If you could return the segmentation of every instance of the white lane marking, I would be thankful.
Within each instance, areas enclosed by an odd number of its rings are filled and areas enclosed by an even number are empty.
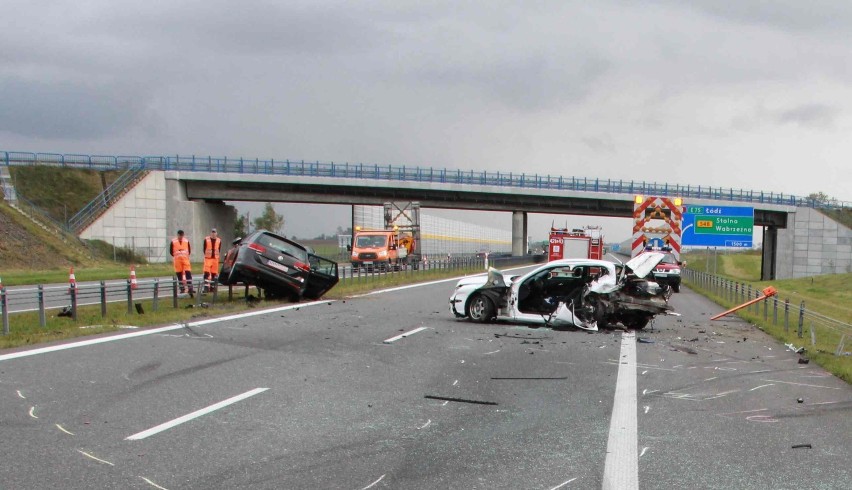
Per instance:
[[[771,384],[766,384],[755,387],[749,390],[750,391],[754,391],[764,387],[774,386],[774,384],[773,384],[769,383]]]
[[[196,327],[216,323],[294,309],[325,304],[333,300],[323,300],[307,303],[290,305],[263,310],[254,311],[192,322],[179,324],[127,333],[74,342],[48,347],[39,348],[1,355],[0,361],[4,361],[80,347],[144,336],[162,333],[187,327]]]
[[[837,387],[833,387],[818,385],[808,384],[802,383],[790,382],[775,380],[766,379],[761,381],[766,381],[776,383],[789,384],[801,386],[820,388],[840,390],[841,388]]]
[[[77,451],[85,456],[90,458],[101,463],[110,465],[111,466],[115,466],[114,464],[110,462],[96,457],[80,449]]]
[[[19,389],[18,391],[17,389],[17,395],[22,399],[26,399],[26,398]]]
[[[423,426],[419,427],[418,426],[418,430],[421,430],[427,427],[431,424],[431,419],[429,419]]]
[[[637,404],[636,345],[634,332],[626,332],[622,334],[619,366],[614,397],[614,404],[610,425],[602,488],[606,490],[638,490],[638,458],[637,454],[638,438]]]
[[[165,488],[142,476],[138,476],[140,478],[150,485],[160,490],[169,490]]]
[[[576,480],[577,479],[576,477],[564,482],[563,483],[552,488],[549,490],[556,490]]]
[[[55,424],[56,427],[60,430],[65,433],[73,436],[75,434],[62,427],[60,424]]]
[[[240,401],[265,391],[270,388],[257,388],[244,393],[230,398],[190,413],[141,432],[129,436],[124,440],[140,440],[207,414],[224,407]]]
[[[383,343],[388,344],[419,332],[427,329],[430,327],[420,327],[396,336],[385,340],[384,339]]]
[[[363,488],[362,490],[366,490],[374,486],[380,482],[386,475],[387,474],[383,474],[381,477],[369,485]]]
[[[29,416],[30,416],[35,419],[36,419],[40,418],[38,417],[34,414],[35,406],[32,406],[29,411]]]
[[[643,447],[643,448],[639,456],[641,458],[646,453],[649,448],[650,447]]]

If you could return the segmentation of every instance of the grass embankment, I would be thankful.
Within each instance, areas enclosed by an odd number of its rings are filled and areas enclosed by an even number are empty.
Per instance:
[[[798,337],[798,324],[799,306],[804,301],[806,309],[847,324],[852,324],[852,274],[823,275],[804,278],[769,281],[760,281],[760,252],[748,252],[719,254],[716,258],[716,274],[727,279],[749,285],[754,289],[761,290],[770,285],[777,289],[779,302],[778,325],[773,324],[773,301],[769,301],[768,320],[764,320],[763,307],[757,313],[752,307],[737,313],[740,317],[757,326],[783,342],[805,347],[807,357],[846,381],[852,383],[852,356],[834,355],[843,334],[847,333],[845,351],[852,351],[852,336],[848,328],[829,328],[821,322],[816,322],[810,317],[805,318],[803,339]],[[714,258],[712,253],[708,257],[705,252],[697,253],[693,252],[685,255],[689,268],[703,272],[708,269],[712,273],[714,269]],[[688,281],[690,287],[711,299],[725,308],[736,306],[739,302],[732,302]],[[790,312],[789,329],[785,332],[783,306],[785,300],[790,302]],[[811,345],[810,330],[813,326],[816,336],[816,345]]]
[[[120,175],[121,171],[98,171],[45,166],[11,166],[10,171],[17,193],[39,207],[46,212],[58,222],[65,222],[96,197]]]
[[[120,330],[126,326],[145,327],[165,325],[236,313],[252,309],[277,306],[288,303],[284,301],[255,301],[247,302],[244,298],[244,287],[234,288],[234,301],[228,301],[227,288],[221,286],[218,297],[214,305],[211,295],[203,296],[202,301],[209,304],[207,308],[189,307],[196,302],[192,299],[180,299],[178,308],[173,308],[170,293],[161,291],[158,312],[153,310],[152,299],[133,301],[141,304],[145,313],[141,315],[135,312],[128,314],[126,301],[108,304],[107,315],[102,317],[99,305],[78,307],[78,318],[76,322],[66,317],[58,317],[59,310],[48,310],[46,319],[47,327],[40,327],[37,312],[10,314],[10,336],[0,336],[0,348],[9,348]],[[477,268],[407,272],[392,274],[381,274],[349,280],[337,285],[323,299],[340,299],[374,290],[484,272]],[[249,293],[255,297],[259,294],[252,288]]]

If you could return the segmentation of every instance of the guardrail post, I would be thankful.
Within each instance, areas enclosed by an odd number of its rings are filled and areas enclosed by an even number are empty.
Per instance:
[[[155,278],[153,287],[152,304],[152,311],[156,312],[158,310],[159,294],[159,278]]]
[[[128,279],[126,283],[127,305],[127,314],[132,316],[133,312],[133,295],[131,281]]]
[[[816,344],[816,336],[815,329],[813,324],[812,322],[809,326],[810,333],[812,344],[810,345],[815,346]]]
[[[789,334],[789,299],[785,299],[784,310],[784,324],[785,334]]]
[[[106,290],[106,286],[105,281],[101,280],[99,286],[100,308],[102,318],[107,316],[107,305]]]
[[[178,287],[177,280],[176,278],[172,278],[172,298],[173,308],[178,308]]]
[[[800,307],[798,325],[798,329],[797,333],[799,339],[803,337],[803,328],[804,318],[805,302],[801,300]]]
[[[0,308],[2,311],[3,335],[9,335],[10,331],[9,326],[8,310],[7,293],[6,288],[3,286],[0,290]]]
[[[778,321],[778,300],[776,295],[774,298],[773,296],[773,325],[777,327]]]
[[[77,321],[77,289],[76,285],[71,291],[71,308],[72,320]]]
[[[38,305],[39,325],[42,327],[46,327],[45,301],[44,298],[44,289],[43,285],[37,285],[38,293]]]

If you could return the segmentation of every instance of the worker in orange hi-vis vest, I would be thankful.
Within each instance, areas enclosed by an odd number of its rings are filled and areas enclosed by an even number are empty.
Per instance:
[[[204,256],[203,274],[204,280],[204,288],[201,292],[215,291],[218,277],[219,267],[219,261],[221,253],[221,240],[217,235],[217,231],[214,227],[208,236],[204,240],[203,250]]]
[[[190,261],[191,247],[189,241],[185,238],[183,230],[177,230],[177,237],[171,241],[170,252],[174,259],[174,269],[180,284],[180,295],[186,295],[188,291],[190,296],[194,296],[194,290],[192,282],[191,266]]]

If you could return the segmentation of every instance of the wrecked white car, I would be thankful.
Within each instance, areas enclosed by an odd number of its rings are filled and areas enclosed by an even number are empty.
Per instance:
[[[450,298],[450,310],[456,317],[482,323],[497,320],[549,326],[556,328],[573,326],[586,330],[595,330],[619,323],[629,328],[642,329],[658,314],[675,314],[668,303],[668,289],[660,287],[656,282],[644,279],[665,256],[661,253],[647,253],[636,257],[624,264],[602,260],[568,259],[550,262],[524,275],[510,276],[492,268],[486,276],[467,277],[458,282]]]

